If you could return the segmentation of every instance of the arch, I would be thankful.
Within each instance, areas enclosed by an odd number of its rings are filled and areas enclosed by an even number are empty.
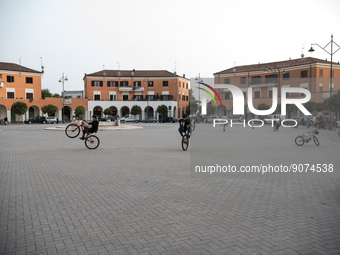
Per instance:
[[[100,106],[95,106],[93,109],[93,115],[95,115],[99,118],[101,118],[103,113],[103,108]]]
[[[2,105],[0,105],[0,116],[3,120],[5,117],[9,117],[7,115],[7,110],[6,106]]]
[[[40,114],[40,110],[38,106],[34,105],[33,105],[29,107],[28,112],[28,118],[35,117],[35,116],[39,116]]]
[[[129,107],[125,106],[123,106],[123,108],[122,106],[120,110],[121,114],[121,117],[123,117],[128,114],[130,113],[130,111]]]
[[[148,106],[144,109],[144,113],[145,117],[154,117],[154,111],[153,107],[149,106]]]
[[[112,110],[112,116],[114,116],[114,117],[118,115],[118,111],[117,107],[113,106],[108,107]]]
[[[65,105],[62,109],[62,118],[64,123],[66,122],[70,122],[71,120],[72,108],[69,106]]]
[[[227,111],[225,106],[223,105],[219,105],[216,110],[216,115],[220,117],[225,116],[227,115]]]
[[[176,118],[178,117],[176,116],[177,114],[177,108],[178,107],[174,106],[173,111],[173,117]]]

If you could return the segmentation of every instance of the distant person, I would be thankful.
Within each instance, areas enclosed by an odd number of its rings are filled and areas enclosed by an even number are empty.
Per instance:
[[[280,118],[279,119],[278,118],[276,123],[277,129],[278,132],[279,130],[280,125],[281,127],[281,122]]]
[[[7,125],[9,124],[7,116],[4,118],[4,124]]]

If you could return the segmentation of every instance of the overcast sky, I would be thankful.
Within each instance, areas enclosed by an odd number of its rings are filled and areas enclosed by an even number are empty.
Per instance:
[[[70,80],[65,83],[65,90],[83,90],[83,81],[84,73],[91,73],[104,69],[118,69],[118,63],[121,70],[147,70],[152,69],[174,71],[189,78],[198,76],[205,77],[212,77],[214,73],[234,66],[279,61],[300,57],[303,50],[306,57],[311,55],[308,51],[311,43],[317,43],[323,47],[329,42],[333,33],[335,42],[340,45],[340,0],[287,0],[283,1],[265,0],[212,0],[208,1],[174,0],[119,0],[0,0],[0,39],[0,62],[19,63],[21,58],[21,65],[37,70],[41,70],[41,57],[45,70],[42,81],[42,87],[47,88],[54,93],[61,93],[62,87],[58,81],[64,72]],[[325,59],[331,57],[321,49],[314,47],[313,57]],[[333,56],[336,62],[340,60],[340,51]]]

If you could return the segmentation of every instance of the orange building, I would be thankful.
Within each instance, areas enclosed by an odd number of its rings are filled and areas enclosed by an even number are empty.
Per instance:
[[[85,98],[89,99],[89,115],[94,114],[99,116],[103,116],[103,111],[107,108],[111,108],[115,115],[122,117],[130,113],[132,105],[139,105],[142,109],[142,118],[152,116],[157,117],[156,109],[160,105],[164,105],[168,106],[169,116],[177,118],[182,117],[189,102],[189,80],[184,76],[182,77],[168,71],[162,70],[104,70],[89,74],[85,74],[84,79]]]
[[[66,99],[63,105],[63,98],[49,98],[41,99],[41,79],[43,72],[38,71],[19,65],[12,63],[0,62],[0,117],[3,118],[8,117],[9,122],[22,121],[34,116],[43,116],[41,108],[46,105],[51,104],[55,106],[57,111],[54,115],[62,121],[62,109],[64,108],[66,119],[70,119],[73,114],[73,112],[78,106],[83,107],[86,112],[87,110],[87,99]],[[27,112],[22,116],[17,116],[11,110],[12,104],[18,101],[25,102],[28,106]]]
[[[330,82],[330,75],[331,65],[330,61],[308,57],[304,58],[270,63],[256,64],[252,65],[236,66],[214,74],[214,84],[230,84],[235,85],[243,91],[245,100],[245,105],[247,105],[247,97],[251,96],[255,109],[259,104],[264,103],[270,106],[272,105],[273,87],[278,88],[278,103],[281,104],[281,88],[286,87],[296,87],[308,89],[311,93],[311,101],[316,102],[322,102],[331,95],[331,89],[333,94],[337,93],[340,89],[340,63],[333,63],[332,72],[332,88]],[[228,89],[216,89],[222,100],[223,106],[218,106],[217,115],[231,117],[233,105],[232,94]],[[301,94],[291,93],[286,96],[290,98],[301,98]],[[248,88],[252,88],[252,95],[247,94]],[[300,115],[301,111],[297,110],[292,115]]]

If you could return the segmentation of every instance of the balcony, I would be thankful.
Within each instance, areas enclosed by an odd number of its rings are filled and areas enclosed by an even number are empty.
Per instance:
[[[131,86],[127,87],[121,86],[123,87],[119,87],[119,91],[122,92],[129,92],[131,91],[142,92],[144,91],[144,87],[133,87]]]
[[[249,86],[254,88],[261,87],[276,87],[278,84],[275,82],[266,82],[264,83],[258,83],[250,84]]]

